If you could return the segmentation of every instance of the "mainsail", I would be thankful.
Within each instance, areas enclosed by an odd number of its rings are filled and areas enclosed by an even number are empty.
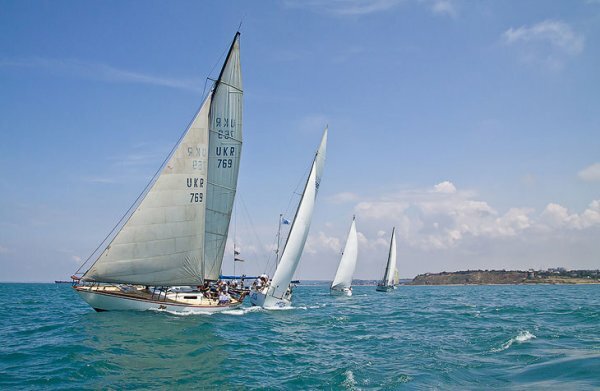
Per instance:
[[[242,140],[242,91],[239,52],[239,32],[234,39],[219,77],[210,93],[159,174],[127,220],[81,279],[87,281],[149,285],[194,285],[206,280],[218,280],[237,182]]]
[[[394,284],[393,279],[394,281],[394,272],[396,268],[396,245],[395,232],[395,228],[393,228],[391,239],[389,252],[387,264],[383,280],[383,284],[390,286]]]
[[[339,289],[350,288],[356,264],[358,247],[357,233],[355,223],[355,219],[353,218],[351,226],[345,246],[340,263],[337,270],[335,277],[332,283],[331,289]]]
[[[267,295],[277,298],[283,297],[291,281],[301,256],[311,223],[316,197],[320,183],[326,156],[326,146],[328,129],[326,128],[323,134],[321,142],[316,154],[294,219],[278,266],[272,279]]]

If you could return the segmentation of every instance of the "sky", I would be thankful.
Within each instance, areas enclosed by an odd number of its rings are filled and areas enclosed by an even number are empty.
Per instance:
[[[329,125],[327,160],[309,236],[296,276],[301,279],[332,279],[354,214],[359,234],[359,258],[354,278],[377,279],[383,276],[392,227],[397,230],[399,276],[409,279],[420,273],[477,269],[541,269],[560,266],[572,269],[600,269],[600,1],[331,0],[233,1],[208,2],[186,1],[1,1],[0,6],[0,281],[49,281],[68,278],[94,250],[142,191],[186,127],[208,91],[207,77],[215,78],[240,21],[244,103],[244,143],[236,203],[223,273],[233,273],[233,241],[246,261],[236,265],[236,273],[273,273],[273,255],[279,213],[291,218],[324,126]]]

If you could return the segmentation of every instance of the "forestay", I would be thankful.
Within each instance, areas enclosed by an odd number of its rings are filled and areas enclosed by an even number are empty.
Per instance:
[[[356,264],[358,247],[357,235],[355,223],[355,219],[353,218],[349,233],[343,252],[342,257],[332,284],[331,289],[338,289],[351,288],[352,280]]]

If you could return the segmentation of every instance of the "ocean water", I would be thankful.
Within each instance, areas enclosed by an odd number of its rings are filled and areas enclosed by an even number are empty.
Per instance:
[[[40,389],[51,390],[76,389],[331,389],[335,390],[456,389],[600,389],[600,285],[578,286],[460,286],[450,287],[402,286],[390,293],[376,292],[374,287],[356,287],[352,298],[329,296],[327,286],[300,286],[295,290],[294,309],[270,311],[247,307],[220,314],[179,316],[167,313],[142,313],[94,312],[65,284],[0,284],[0,389]]]

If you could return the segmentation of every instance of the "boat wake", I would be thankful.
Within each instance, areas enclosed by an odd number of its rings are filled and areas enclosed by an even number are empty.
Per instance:
[[[150,308],[149,310],[152,311],[164,313],[167,313],[171,315],[180,316],[202,315],[209,316],[214,314],[215,313],[204,311],[199,310],[183,311],[174,311],[163,309]]]
[[[528,331],[527,330],[525,331],[521,331],[517,336],[512,338],[501,346],[500,348],[494,348],[490,351],[493,352],[500,352],[505,350],[511,347],[515,342],[519,344],[530,340],[536,338],[536,336]]]
[[[220,312],[223,314],[237,316],[241,316],[252,312],[263,311],[262,307],[254,306],[250,307],[247,307],[235,309],[227,310]]]

